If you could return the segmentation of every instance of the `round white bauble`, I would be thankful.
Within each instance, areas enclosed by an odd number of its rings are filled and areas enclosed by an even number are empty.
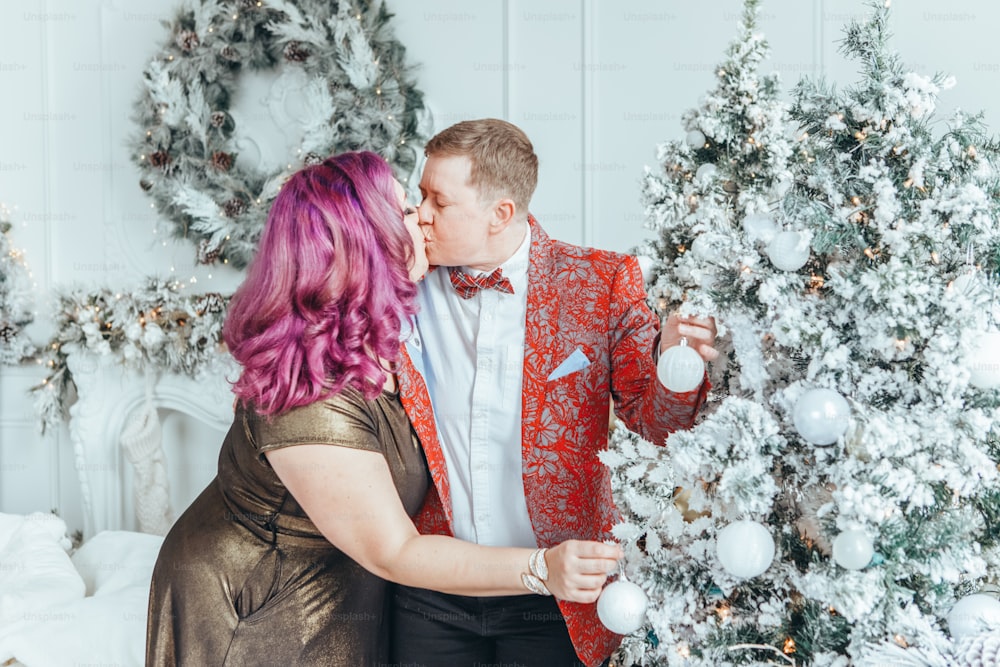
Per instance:
[[[597,612],[600,620],[610,631],[623,635],[629,634],[640,628],[644,622],[648,603],[648,599],[644,591],[637,585],[631,582],[623,580],[618,580],[607,585],[600,594],[597,604]]]
[[[705,366],[701,356],[697,352],[687,345],[686,339],[682,338],[680,344],[661,352],[657,365],[657,375],[660,382],[669,390],[676,393],[682,393],[692,391],[700,386],[704,378]]]
[[[693,255],[708,262],[719,263],[722,257],[720,250],[721,246],[725,243],[725,239],[721,235],[711,232],[707,232],[699,235],[692,240],[690,249]]]
[[[977,388],[987,390],[1000,387],[1000,331],[989,331],[981,334],[966,358],[966,364],[970,371],[970,384]]]
[[[743,578],[751,578],[763,573],[772,563],[775,553],[775,546],[772,536],[765,526],[757,522],[746,520],[741,520],[730,524],[719,531],[717,537],[717,555],[724,569],[732,575]]]
[[[638,255],[636,258],[643,276],[644,281],[648,284],[652,281],[653,275],[653,268],[656,261],[651,257],[643,255]]]
[[[980,633],[984,631],[1000,629],[1000,601],[989,595],[977,593],[963,598],[956,603],[948,614],[947,619],[949,631],[953,639],[958,639]]]
[[[798,398],[793,410],[793,423],[799,434],[807,441],[815,445],[824,446],[834,444],[846,430],[849,424],[850,409],[846,399],[834,390],[823,388],[809,389]]]
[[[706,141],[706,136],[699,130],[695,129],[688,132],[686,138],[686,142],[689,147],[697,150],[705,147]]]
[[[778,228],[777,224],[769,215],[762,213],[753,213],[744,217],[742,225],[744,231],[749,239],[753,242],[761,241],[765,243],[771,242],[777,232]]]
[[[803,243],[803,237],[799,232],[791,231],[783,231],[774,235],[767,247],[767,254],[772,264],[778,269],[791,272],[800,269],[809,259],[810,250],[807,244]]]
[[[874,551],[873,543],[864,531],[852,529],[841,532],[834,540],[832,544],[832,556],[835,562],[842,567],[852,570],[860,570],[867,566],[871,561]]]
[[[704,163],[697,168],[695,175],[696,179],[703,180],[713,178],[717,172],[717,166],[711,163]]]
[[[973,271],[967,271],[958,275],[948,286],[948,292],[962,295],[971,296],[982,290],[983,286],[981,281],[977,272]]]

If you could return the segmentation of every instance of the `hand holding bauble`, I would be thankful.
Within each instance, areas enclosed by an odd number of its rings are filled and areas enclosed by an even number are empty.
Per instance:
[[[657,375],[660,382],[669,390],[676,393],[690,392],[698,388],[703,381],[705,370],[705,365],[701,356],[687,344],[687,339],[682,337],[679,344],[661,352],[657,365]]]

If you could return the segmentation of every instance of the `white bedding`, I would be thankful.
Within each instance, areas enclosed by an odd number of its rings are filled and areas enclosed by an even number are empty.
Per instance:
[[[148,590],[153,566],[163,537],[130,531],[105,531],[97,534],[73,552],[63,519],[51,514],[10,515],[0,513],[0,666],[55,667],[89,664],[109,664],[141,667],[143,663]]]

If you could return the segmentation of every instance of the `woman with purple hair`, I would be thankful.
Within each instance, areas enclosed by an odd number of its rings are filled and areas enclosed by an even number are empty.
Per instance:
[[[294,173],[275,199],[256,255],[230,305],[223,336],[243,372],[233,386],[237,399],[234,422],[222,445],[217,476],[174,524],[161,546],[151,584],[146,646],[146,665],[342,665],[355,667],[387,662],[386,580],[461,595],[494,596],[523,594],[527,585],[575,602],[594,602],[621,552],[617,546],[573,540],[547,550],[485,547],[438,535],[419,535],[410,519],[419,509],[430,481],[426,461],[400,400],[396,372],[401,359],[401,340],[415,314],[415,282],[429,269],[416,213],[386,162],[374,153],[352,151]],[[545,584],[531,577],[541,569]]]

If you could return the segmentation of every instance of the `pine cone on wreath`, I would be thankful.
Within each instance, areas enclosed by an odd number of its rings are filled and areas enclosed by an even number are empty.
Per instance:
[[[223,151],[215,151],[211,157],[211,163],[213,168],[221,172],[227,171],[231,168],[233,161],[232,155]]]
[[[183,30],[178,33],[175,41],[178,47],[187,54],[197,48],[200,44],[200,40],[195,32],[188,30]]]
[[[241,60],[241,54],[239,49],[230,44],[227,44],[219,50],[219,56],[225,60],[232,62],[235,62]]]
[[[18,333],[18,328],[13,324],[5,321],[0,323],[0,344],[9,346],[13,344]]]
[[[308,58],[310,54],[308,50],[304,49],[298,41],[290,41],[285,47],[283,52],[286,59],[295,62],[303,62]]]
[[[226,112],[222,111],[213,111],[210,116],[210,123],[213,127],[218,128],[222,128],[226,121],[227,117]]]
[[[319,164],[323,162],[323,158],[319,154],[309,151],[305,156],[303,160],[304,165],[311,166]]]
[[[166,168],[171,161],[171,157],[166,151],[158,150],[149,155],[149,160],[151,165],[158,168]]]
[[[214,264],[217,260],[221,252],[221,248],[216,246],[212,246],[207,239],[203,239],[198,243],[197,259],[200,264],[209,265]]]
[[[956,667],[994,667],[1000,664],[1000,632],[994,630],[963,638],[957,644],[955,655],[958,661]]]
[[[195,308],[199,316],[203,316],[206,314],[216,314],[224,312],[225,308],[225,301],[221,295],[220,293],[205,293],[202,298],[196,303]]]
[[[223,211],[224,215],[229,218],[234,218],[244,213],[248,207],[246,202],[238,197],[234,197],[223,204]]]

